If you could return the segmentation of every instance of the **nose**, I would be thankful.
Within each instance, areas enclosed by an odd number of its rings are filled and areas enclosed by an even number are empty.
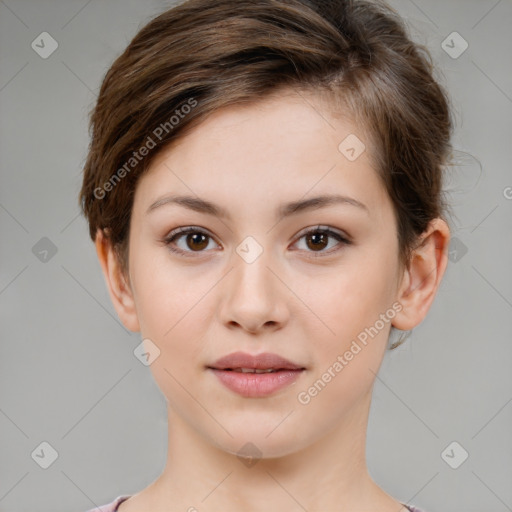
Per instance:
[[[223,289],[219,314],[224,325],[231,329],[238,327],[252,334],[281,329],[289,319],[289,310],[287,305],[290,299],[290,291],[283,282],[283,277],[279,276],[279,272],[275,270],[265,250],[255,261],[249,263],[235,254],[235,266],[225,281]]]

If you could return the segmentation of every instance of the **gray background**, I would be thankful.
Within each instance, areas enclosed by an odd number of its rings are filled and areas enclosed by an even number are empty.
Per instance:
[[[0,396],[0,511],[5,512],[81,511],[112,501],[118,494],[134,494],[156,479],[164,467],[166,450],[166,403],[147,368],[132,355],[141,335],[127,332],[116,318],[84,220],[78,213],[77,197],[88,141],[87,116],[107,67],[148,20],[171,4],[163,1],[107,0],[42,1],[0,0],[0,236],[0,303],[1,321]],[[510,0],[395,1],[390,2],[406,19],[416,40],[429,46],[439,70],[438,77],[452,95],[457,124],[454,142],[459,162],[446,185],[455,215],[451,220],[453,241],[448,269],[432,310],[404,346],[387,354],[376,383],[368,433],[368,461],[371,474],[389,494],[433,512],[498,512],[512,510],[512,375],[511,369],[512,285],[512,125],[512,4]],[[59,43],[55,53],[43,60],[30,45],[45,30]],[[455,30],[470,44],[461,56],[453,60],[441,44]],[[455,440],[470,456],[455,470],[440,455]],[[44,440],[56,450],[59,456],[48,469],[41,468],[37,455]],[[449,452],[451,464],[460,463],[461,447]]]

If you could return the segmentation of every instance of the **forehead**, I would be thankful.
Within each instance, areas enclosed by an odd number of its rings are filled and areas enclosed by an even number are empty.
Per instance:
[[[167,191],[186,193],[206,198],[213,195],[223,203],[239,203],[260,208],[269,201],[282,202],[284,196],[292,201],[311,194],[318,195],[334,192],[357,196],[362,202],[373,203],[382,201],[383,190],[368,151],[370,143],[362,129],[354,124],[351,118],[340,115],[333,116],[328,102],[314,95],[302,92],[286,91],[246,105],[234,105],[216,111],[176,143],[161,151],[140,181],[136,196],[146,204]]]

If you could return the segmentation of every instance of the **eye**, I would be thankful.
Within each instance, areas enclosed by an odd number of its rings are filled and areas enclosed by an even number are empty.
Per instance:
[[[204,249],[209,246],[209,240],[211,241],[214,239],[208,233],[196,227],[190,226],[192,227],[178,228],[172,231],[163,241],[168,247],[170,251],[187,256],[194,257],[193,252],[204,252]],[[176,242],[184,237],[184,242],[182,247],[176,247]]]
[[[163,241],[171,252],[177,253],[187,257],[195,257],[194,253],[198,253],[205,252],[213,238],[210,234],[197,227],[192,226],[188,227],[181,227],[172,231]],[[305,251],[313,254],[310,255],[314,257],[329,255],[341,249],[341,247],[327,250],[323,250],[329,246],[329,239],[335,239],[338,243],[333,247],[347,245],[352,243],[347,237],[325,226],[318,226],[305,232],[300,236],[298,242],[305,238],[307,250]],[[182,247],[179,247],[177,242],[184,238]]]
[[[348,238],[328,227],[322,226],[317,226],[317,227],[306,232],[300,236],[299,241],[305,239],[307,249],[305,251],[312,253],[311,256],[315,257],[329,255],[341,249],[341,247],[335,248],[333,251],[332,247],[328,250],[323,250],[327,247],[329,247],[329,239],[334,239],[339,243],[334,245],[334,247],[338,246],[349,245],[352,243]]]

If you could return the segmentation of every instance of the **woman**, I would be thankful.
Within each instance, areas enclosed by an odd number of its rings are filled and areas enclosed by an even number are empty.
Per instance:
[[[108,71],[91,118],[92,138],[80,197],[114,306],[124,325],[144,338],[138,354],[151,370],[168,403],[168,452],[166,468],[155,482],[134,496],[123,495],[99,510],[128,512],[193,511],[418,511],[387,494],[370,478],[365,461],[366,428],[373,386],[391,334],[412,329],[426,317],[446,268],[449,236],[441,193],[442,172],[450,153],[451,120],[447,95],[433,78],[429,53],[409,39],[398,15],[383,3],[362,1],[248,0],[189,0],[161,14],[142,29]]]

